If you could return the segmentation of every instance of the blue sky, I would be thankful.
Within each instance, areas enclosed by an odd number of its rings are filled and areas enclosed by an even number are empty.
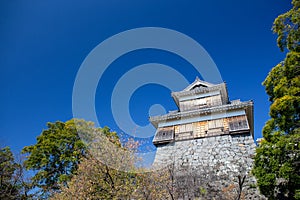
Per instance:
[[[261,137],[261,130],[268,117],[269,104],[267,96],[261,84],[271,68],[281,61],[285,55],[276,47],[276,37],[271,30],[272,22],[279,14],[288,11],[291,6],[289,1],[277,0],[266,0],[240,1],[236,0],[196,1],[153,0],[111,1],[78,1],[70,0],[60,1],[56,0],[48,1],[30,0],[26,1],[4,0],[0,2],[0,88],[1,92],[0,105],[0,144],[9,145],[16,152],[26,145],[34,144],[36,139],[48,122],[68,120],[72,118],[72,93],[74,81],[81,64],[90,51],[107,38],[125,30],[142,27],[162,27],[172,29],[183,33],[191,37],[204,47],[213,59],[222,75],[223,80],[227,82],[230,99],[254,100],[255,106],[255,137]],[[98,118],[101,125],[107,125],[116,131],[121,132],[113,119],[110,108],[110,100],[113,88],[120,77],[134,66],[152,62],[161,63],[170,66],[180,72],[191,82],[200,74],[186,61],[171,53],[159,50],[144,49],[135,51],[122,56],[111,65],[100,80],[102,87],[97,89],[95,104]],[[132,97],[129,105],[132,117],[139,125],[146,125],[148,121],[148,111],[150,106],[155,103],[160,103],[168,110],[177,109],[168,89],[157,85],[145,85],[137,90]]]

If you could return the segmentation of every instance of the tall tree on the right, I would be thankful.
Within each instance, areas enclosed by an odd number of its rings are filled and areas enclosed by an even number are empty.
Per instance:
[[[261,193],[270,199],[300,199],[300,0],[293,0],[291,9],[287,12],[278,16],[275,20],[273,26],[273,30],[278,36],[277,43],[280,50],[286,52],[286,58],[271,70],[263,83],[264,86],[271,102],[270,111],[270,115],[271,119],[267,121],[263,129],[263,139],[256,151],[253,172],[257,179],[257,183]]]

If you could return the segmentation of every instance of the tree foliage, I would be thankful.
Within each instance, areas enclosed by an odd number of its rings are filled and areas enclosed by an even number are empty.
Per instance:
[[[120,146],[120,143],[115,140],[112,140],[110,136],[106,141],[100,134],[96,134],[89,146],[90,148],[91,154],[83,159],[79,166],[78,170],[69,183],[67,187],[65,185],[61,185],[62,190],[51,198],[56,199],[124,199],[128,199],[134,191],[136,181],[134,171],[135,168],[134,163],[134,158],[133,153]],[[108,128],[105,128],[105,132],[109,135],[110,131]]]
[[[31,187],[30,181],[27,178],[27,173],[24,166],[22,162],[22,160],[17,160],[14,156],[9,147],[2,147],[4,148],[0,148],[0,199],[12,200],[13,199],[27,199],[31,198],[34,194],[29,194]]]
[[[300,21],[299,14],[300,1],[298,0],[292,0],[292,5],[293,5],[292,9],[285,13],[278,16],[275,20],[273,26],[273,31],[278,35],[277,42],[278,46],[282,51],[286,48],[290,51],[294,51],[299,52],[300,50],[299,41],[300,37],[299,30]]]
[[[0,149],[0,199],[17,199],[19,195],[18,179],[15,177],[15,173],[19,167],[17,163],[15,162],[14,157],[9,147],[5,147]]]
[[[133,140],[128,140],[128,142],[122,146],[119,146],[118,143],[113,143],[105,141],[98,133],[92,142],[91,151],[98,150],[87,157],[83,158],[76,173],[72,178],[67,187],[62,185],[60,193],[55,193],[52,199],[91,199],[144,199],[148,200],[153,199],[168,199],[172,193],[169,191],[171,180],[169,171],[165,170],[150,172],[136,166],[137,160],[135,152],[139,144]]]
[[[87,199],[91,200],[104,199],[110,200],[111,199],[141,199],[150,200],[177,199],[175,198],[170,198],[175,196],[175,191],[170,191],[171,180],[169,172],[170,171],[164,170],[148,172],[142,169],[138,169],[133,165],[131,171],[124,171],[110,167],[93,157],[90,157],[85,159],[80,163],[78,171],[72,179],[67,187],[62,187],[61,193],[56,193],[51,199],[55,200],[74,199],[83,200]],[[126,160],[128,165],[132,165],[133,162]]]
[[[127,197],[134,191],[132,174],[124,172],[111,168],[107,165],[103,164],[98,160],[92,157],[91,157],[83,160],[83,161],[79,166],[78,172],[76,174],[72,179],[67,187],[62,187],[62,191],[54,195],[53,199],[76,199],[80,200],[91,199],[129,199],[125,197]]]
[[[84,156],[86,148],[84,144],[79,138],[73,119],[65,123],[58,121],[54,123],[48,123],[47,125],[48,129],[42,131],[41,135],[37,137],[37,142],[35,145],[27,146],[23,148],[23,153],[28,154],[27,159],[25,162],[27,169],[34,170],[36,171],[36,173],[32,180],[34,185],[43,189],[44,191],[57,190],[59,189],[59,183],[66,183],[71,177],[77,168],[80,158]]]
[[[271,103],[270,110],[270,115],[271,119],[267,121],[263,129],[263,139],[256,151],[255,161],[253,171],[258,181],[258,185],[262,193],[270,199],[300,199],[300,149],[299,145],[300,141],[300,54],[300,31],[299,27],[300,19],[300,0],[292,0],[292,9],[276,18],[273,26],[273,30],[278,36],[277,42],[278,46],[282,51],[287,50],[286,58],[280,63],[272,69],[263,83]]]
[[[32,185],[42,189],[42,193],[46,196],[52,192],[59,191],[62,185],[66,186],[68,182],[75,173],[82,158],[86,157],[88,154],[87,148],[94,139],[95,132],[104,133],[109,140],[119,146],[120,144],[118,137],[115,132],[110,132],[110,129],[106,127],[102,129],[94,127],[94,123],[77,119],[73,119],[65,122],[58,121],[53,123],[49,122],[47,125],[47,129],[43,130],[41,134],[37,138],[37,143],[33,145],[24,147],[22,152],[28,156],[24,163],[27,169],[33,170],[36,172],[32,179]]]

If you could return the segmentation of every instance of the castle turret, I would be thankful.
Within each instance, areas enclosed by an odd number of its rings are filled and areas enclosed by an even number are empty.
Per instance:
[[[182,91],[178,92],[173,92],[172,96],[175,102],[178,107],[178,111],[173,111],[161,116],[154,116],[150,117],[150,121],[157,130],[154,137],[153,142],[156,145],[182,140],[194,139],[219,135],[228,135],[239,134],[245,132],[249,132],[253,136],[253,101],[242,102],[238,100],[229,101],[227,92],[226,83],[218,84],[213,84],[202,81],[197,77],[194,82]]]

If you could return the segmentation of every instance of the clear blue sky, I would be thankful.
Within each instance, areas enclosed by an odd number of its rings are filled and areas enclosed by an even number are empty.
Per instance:
[[[248,1],[232,0],[226,1],[220,0],[212,1],[136,0],[126,1],[122,0],[100,1],[52,0],[47,1],[29,0],[25,1],[4,0],[0,1],[0,88],[1,92],[0,105],[0,142],[5,145],[9,145],[16,153],[24,146],[34,144],[37,137],[48,122],[58,120],[65,121],[72,118],[72,91],[76,74],[81,64],[90,51],[101,42],[113,35],[128,29],[151,26],[158,27],[163,27],[179,31],[193,38],[205,48],[218,66],[223,79],[227,82],[230,99],[254,100],[255,106],[255,137],[261,137],[261,130],[268,117],[269,104],[267,96],[261,84],[271,68],[281,61],[285,55],[276,47],[276,37],[271,30],[272,22],[279,14],[289,10],[291,6],[289,0],[258,0]],[[199,75],[188,63],[174,55],[167,52],[156,50],[140,50],[122,56],[111,65],[101,81],[106,87],[101,90],[97,90],[96,99],[96,106],[97,114],[102,125],[107,125],[116,131],[120,131],[113,120],[110,108],[110,97],[114,85],[123,74],[134,66],[151,62],[166,64],[181,72],[191,82]],[[132,97],[130,106],[135,122],[144,125],[148,123],[148,108],[154,103],[161,103],[169,110],[177,109],[170,96],[170,91],[157,85],[147,85],[137,90]]]

